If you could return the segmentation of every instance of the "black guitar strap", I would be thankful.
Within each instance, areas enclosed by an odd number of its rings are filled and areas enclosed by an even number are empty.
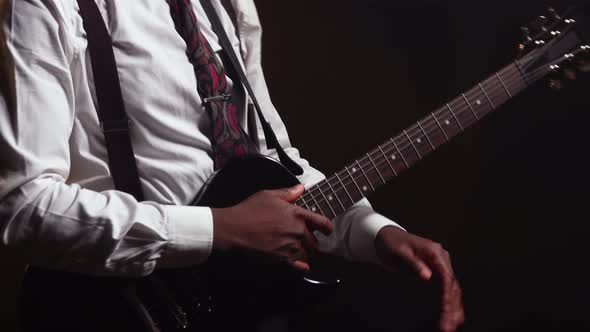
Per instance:
[[[210,0],[200,0],[201,3],[210,21],[215,32],[219,39],[220,44],[230,61],[234,71],[238,74],[241,81],[249,95],[255,108],[262,125],[262,127],[267,143],[268,148],[275,148],[282,164],[292,173],[296,175],[303,175],[303,169],[289,157],[280,144],[270,124],[266,121],[260,106],[244,71],[241,65],[220,19]],[[237,20],[232,17],[235,25]],[[223,4],[226,8],[230,5]],[[229,14],[232,15],[233,7]]]
[[[79,5],[84,27],[87,34],[88,44],[93,72],[98,106],[97,111],[102,131],[104,135],[107,149],[109,167],[116,189],[131,194],[139,201],[144,201],[144,195],[141,186],[134,154],[129,133],[129,123],[124,106],[116,63],[113,51],[112,42],[104,21],[96,4],[93,0],[77,0]]]

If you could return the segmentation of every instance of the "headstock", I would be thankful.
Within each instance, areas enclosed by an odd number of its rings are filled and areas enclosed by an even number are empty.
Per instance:
[[[546,14],[538,17],[528,26],[522,28],[523,38],[518,47],[519,55],[517,63],[526,79],[531,83],[550,74],[553,78],[550,85],[554,88],[559,88],[563,85],[561,79],[556,78],[558,74],[569,79],[575,79],[577,71],[590,71],[590,62],[588,61],[590,53],[590,23],[584,9],[576,9],[572,8],[560,13],[550,7]]]

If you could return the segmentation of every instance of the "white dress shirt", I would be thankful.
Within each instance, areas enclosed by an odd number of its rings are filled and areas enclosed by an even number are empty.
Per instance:
[[[186,45],[175,29],[166,0],[96,0],[113,41],[125,106],[130,122],[130,134],[146,201],[138,202],[131,195],[115,190],[107,163],[107,152],[97,116],[95,89],[85,33],[76,0],[14,0],[5,25],[9,48],[15,62],[16,109],[8,109],[0,98],[0,249],[32,265],[99,275],[143,276],[160,267],[184,267],[205,261],[212,249],[214,227],[210,207],[187,206],[214,170],[211,156],[210,121],[197,92],[195,75],[186,55]],[[323,175],[308,164],[290,144],[286,129],[270,99],[261,66],[261,28],[253,0],[233,0],[238,22],[237,30],[218,0],[213,0],[237,52],[243,56],[243,64],[266,117],[289,155],[305,169],[299,181],[309,186],[323,179]],[[380,228],[395,223],[373,211],[364,199],[335,220],[335,231],[329,238],[318,234],[322,251],[340,255],[352,260],[370,261],[375,259],[373,241]],[[203,32],[215,51],[221,48],[199,1],[193,0],[193,6]],[[268,150],[258,122],[262,154],[274,155],[274,150]],[[240,118],[245,129],[248,117],[241,107]]]

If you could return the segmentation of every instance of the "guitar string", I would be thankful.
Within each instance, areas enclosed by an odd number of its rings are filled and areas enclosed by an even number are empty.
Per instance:
[[[304,194],[302,200],[304,205],[308,205],[305,201],[314,201],[321,211],[321,203],[326,203],[330,206],[329,202],[322,198],[318,200],[319,195],[324,196],[326,194],[325,187],[328,182],[333,182],[338,178],[341,185],[337,184],[330,189],[337,195],[337,191],[341,189],[348,190],[345,188],[365,175],[361,174],[357,176],[349,175],[346,170],[337,173],[336,178],[333,175],[331,178],[323,180],[321,183],[315,185]],[[411,147],[414,148],[412,141],[406,141],[404,138],[404,143],[408,142],[404,145],[399,145],[392,147],[388,145],[385,150],[382,150],[385,155],[388,155],[393,152],[397,152],[400,156]],[[506,70],[512,69],[511,67],[508,67],[498,73],[502,74],[504,71],[504,80],[512,86],[516,80],[513,80],[514,76],[519,73],[515,67],[513,69],[510,75],[506,75]],[[497,92],[504,90],[503,95],[507,93],[504,88],[500,88],[500,84],[496,84],[496,88],[487,90],[488,96],[494,97],[492,98],[498,97]],[[456,107],[455,111],[455,116],[464,114],[471,109],[468,104],[461,107]],[[363,169],[373,163],[369,159],[369,163],[365,163],[369,157],[365,156],[355,161]],[[433,125],[435,128],[440,126],[434,121],[429,119],[428,123],[425,122],[421,124],[424,129],[432,130]],[[412,132],[412,137],[416,138],[415,133],[423,130],[416,124],[406,130],[406,133]],[[440,116],[441,111],[447,112],[445,108],[442,108],[437,111],[432,113],[434,114],[439,113],[437,118],[443,121],[450,120],[454,117],[453,116],[446,118]],[[384,166],[390,160],[386,159],[378,162],[376,166]],[[496,76],[493,75],[481,83],[484,85],[490,81],[490,80]],[[368,156],[373,155],[376,153],[380,154],[381,151],[378,152],[373,150],[367,154]],[[391,139],[394,140],[398,139],[403,135],[399,135]],[[427,137],[421,133],[417,137]],[[345,183],[341,179],[352,180]],[[374,159],[383,159],[383,156],[379,156]],[[471,93],[468,99],[473,97],[473,93]],[[320,193],[318,196],[313,194],[318,192]],[[457,119],[453,120],[458,123]],[[364,165],[360,165],[361,161]],[[378,171],[378,167],[374,170]],[[330,193],[327,197],[331,197]],[[476,88],[471,89],[476,91]],[[487,115],[488,111],[483,116]],[[442,131],[444,129],[438,128]],[[338,176],[342,174],[342,177]],[[361,191],[361,195],[364,196],[362,193]]]
[[[342,184],[333,186],[333,187],[337,189],[331,190],[334,194],[334,195],[338,195],[338,191],[345,190],[347,191],[347,187],[351,185],[355,181],[355,177],[351,176],[349,181],[345,183],[342,181],[338,181]],[[313,200],[315,204],[320,211],[322,214],[327,215],[322,208],[322,203],[326,203],[332,210],[332,207],[329,202],[322,198],[318,199],[314,197]],[[383,166],[387,169],[388,160],[383,160],[378,162],[376,171]],[[321,188],[315,188],[314,192],[319,190],[322,194],[325,193]],[[356,181],[363,176],[360,175],[356,177]],[[538,75],[541,77],[546,76],[546,73],[542,73],[544,74]],[[347,210],[342,204],[343,211]],[[535,75],[530,75],[531,79]],[[366,196],[361,193],[361,196]],[[338,214],[334,215],[335,218]]]
[[[535,49],[524,58],[520,60],[515,61],[513,64],[516,70],[512,70],[509,76],[505,75],[508,70],[510,69],[510,65],[501,70],[494,75],[492,75],[485,80],[479,85],[482,91],[486,98],[490,101],[492,98],[488,98],[490,94],[494,99],[497,95],[496,92],[501,91],[508,93],[509,97],[512,97],[508,88],[507,90],[507,85],[513,86],[516,81],[511,79],[514,75],[520,73],[522,78],[521,82],[524,86],[517,92],[519,93],[531,83],[537,81],[538,78],[543,77],[550,73],[553,69],[546,70],[550,65],[541,66],[535,70],[529,73],[524,73],[524,68],[538,58],[539,53],[543,53],[543,49]],[[345,171],[341,171],[330,177],[313,186],[307,192],[302,195],[303,199],[302,200],[304,205],[307,205],[304,198],[306,197],[312,200],[317,203],[320,202],[326,202],[331,210],[332,208],[329,202],[322,198],[318,201],[313,193],[319,191],[322,196],[324,196],[326,191],[321,189],[327,184],[330,186],[330,190],[335,194],[342,207],[344,207],[338,198],[336,192],[330,184],[329,182],[333,182],[335,180],[334,176],[339,179],[340,185],[341,186],[338,190],[342,189],[347,190],[346,187],[350,185],[351,183],[356,182],[354,176],[345,174],[343,176],[344,179],[348,179],[352,180],[344,184],[338,175],[342,175],[347,169]],[[471,110],[475,117],[476,121],[472,123],[468,124],[468,127],[477,122],[479,119],[472,108],[469,102],[469,98],[474,96],[466,97],[472,92],[468,92],[464,95],[467,103],[460,108],[457,108],[456,114],[453,113],[453,110],[450,110],[452,117],[445,119],[446,120],[450,120],[454,118],[454,122],[458,122],[457,123],[461,128],[461,125],[456,115],[464,115],[465,111]],[[419,121],[411,127],[404,132],[405,134],[408,131],[414,131],[413,135],[418,132],[418,138],[425,137],[431,144],[430,140],[425,132],[424,128],[433,129],[429,126],[434,124],[428,116],[428,123],[425,128]],[[371,155],[378,154],[377,159],[383,159],[382,153],[386,152],[381,149],[381,145],[378,145],[378,147],[367,154],[367,157],[363,156],[363,157],[355,161],[359,166],[363,168],[368,165],[360,166],[360,162],[365,161],[369,158],[370,163],[375,163],[371,159]],[[403,151],[406,151],[411,145],[416,152],[417,150],[412,142],[414,141],[408,135],[409,141],[406,141],[411,144],[406,144],[400,148],[396,146],[394,151],[388,151],[387,154],[391,152],[396,152],[395,149],[403,159]],[[489,83],[489,81],[496,77],[500,80],[501,86],[496,83],[493,89],[487,91],[483,89],[484,85]],[[448,140],[444,131],[440,126],[438,122],[435,113],[446,112],[446,109],[443,107],[438,110],[432,113],[435,117],[434,121],[444,135],[446,140]],[[378,163],[381,167],[386,161],[389,167],[393,172],[396,176],[396,171],[394,170],[386,156],[385,155],[385,159]],[[552,63],[554,64],[559,64],[567,60],[569,58],[565,55]],[[576,55],[587,50],[582,47],[574,51],[573,54]],[[490,102],[492,109],[486,112],[483,116],[485,116],[496,109],[495,105]],[[378,165],[373,165],[376,166],[372,169],[367,170],[369,171],[374,170],[380,175]],[[391,138],[395,146],[395,139],[399,139],[401,135]],[[450,102],[447,106],[451,103],[456,102],[456,99],[460,99],[460,96],[454,100]],[[477,90],[476,86],[469,91]],[[317,204],[319,209],[321,210],[320,204]],[[501,75],[504,73],[504,78],[501,77]],[[358,176],[356,179],[357,180],[362,176]],[[418,155],[419,159],[422,159],[419,154]],[[421,131],[426,135],[422,135]],[[361,192],[361,196],[365,196]],[[405,170],[404,168],[399,171]]]
[[[521,71],[524,66],[533,61],[536,57],[532,53],[528,60],[524,61],[518,61],[514,63],[517,70],[513,70],[508,77],[505,74],[510,68],[509,66],[497,73],[501,74],[504,73],[504,79],[503,81],[498,75],[498,78],[500,78],[500,82],[504,84],[504,80],[508,83],[508,85],[514,86],[515,80],[511,80],[513,76]],[[303,195],[305,195],[302,200],[305,205],[305,197],[310,198],[311,195],[311,200],[318,202],[317,198],[313,194],[318,191],[323,195],[324,195],[326,191],[322,190],[322,187],[325,187],[326,184],[329,184],[328,181],[334,181],[334,175],[329,179],[324,180],[320,183],[315,185]],[[466,112],[465,111],[471,108],[469,104],[462,106],[462,109],[457,108],[458,111],[457,114],[462,115]],[[491,94],[494,98],[497,96],[496,93],[498,91],[503,91],[497,83],[496,85],[497,89],[490,89]],[[538,71],[541,77],[546,75],[546,72],[551,72],[546,70],[547,67],[541,67]],[[526,75],[521,74],[522,78],[527,79],[527,75],[532,78],[536,81],[535,75],[535,71],[534,71]],[[379,154],[382,150],[382,148],[378,153],[376,148],[368,154],[370,160],[371,159],[370,155],[374,155],[375,153]],[[481,83],[484,85],[490,81],[495,76],[493,75]],[[342,188],[344,189],[346,190],[345,186],[351,185],[349,184],[353,183],[349,181],[345,184],[340,181],[338,181],[342,183]],[[418,131],[418,129],[423,130],[418,126],[414,125],[410,131],[415,130],[413,131]],[[364,157],[356,161],[358,165],[362,161],[366,161],[368,157]],[[407,150],[411,144],[407,144],[398,150]],[[389,161],[386,159],[378,163],[382,166],[384,163]],[[425,123],[424,123],[427,129],[431,124],[434,125],[434,123],[430,122],[426,125],[426,121]],[[565,57],[561,58],[554,63],[559,63],[563,61]],[[375,159],[382,159],[382,156],[379,156]],[[522,79],[521,81],[526,87],[526,81],[522,82]],[[349,177],[354,181],[356,179],[353,177]],[[394,139],[399,137],[401,135],[397,135]],[[360,167],[365,167],[368,165],[366,164]],[[342,177],[348,178],[346,174]],[[320,199],[320,201],[325,201],[325,199]],[[502,89],[507,90],[505,86]],[[378,167],[376,167],[375,170],[378,171]],[[419,137],[423,137],[421,133]],[[341,174],[345,171],[341,171],[340,174]],[[404,152],[398,151],[402,154]],[[389,154],[391,151],[386,152]],[[332,206],[328,203],[329,207]],[[475,87],[471,90],[476,89]],[[483,116],[487,115],[488,112]],[[357,180],[360,176],[356,178]],[[379,145],[378,148],[381,148]],[[339,191],[341,188],[338,188]],[[440,109],[438,113],[440,113]],[[330,190],[334,192],[334,190]],[[414,134],[411,135],[414,136]],[[445,130],[440,130],[443,131]],[[389,167],[392,168],[394,167]],[[334,188],[329,188],[332,189]]]
[[[382,169],[384,165],[386,170],[389,165],[388,160],[386,159],[380,161],[376,163],[374,170],[378,172],[381,167]],[[347,190],[346,187],[351,185],[352,181],[348,181],[347,184],[340,180],[341,184],[340,186],[333,186],[338,189],[332,190],[337,196],[337,192],[342,189]],[[322,213],[325,214],[321,208],[321,203],[327,203],[328,207],[332,208],[329,202],[324,199],[318,199],[314,198],[314,201]],[[324,196],[325,191],[321,190],[321,186],[319,186],[313,191],[320,191]],[[360,175],[356,177],[356,181],[364,176]],[[351,175],[350,180],[355,181],[355,177]],[[545,73],[541,73],[541,77],[546,75]],[[532,78],[534,78],[534,75],[528,75]],[[383,159],[383,156],[378,158]],[[372,153],[377,153],[376,151]],[[362,197],[363,196],[361,192]]]
[[[325,196],[326,191],[321,189],[327,184],[330,186],[330,191],[337,195],[335,190],[333,190],[333,186],[331,186],[329,182],[335,181],[334,176],[331,177],[331,178],[323,180],[323,181],[313,186],[304,194],[305,196],[302,200],[304,205],[308,205],[305,201],[305,197],[310,198],[311,195],[311,200],[317,203],[326,202],[331,209],[333,209],[329,202],[322,198],[318,201],[316,197],[313,193],[319,191],[322,196]],[[515,81],[511,79],[514,75],[522,70],[522,66],[525,66],[530,62],[536,58],[532,57],[527,61],[515,62],[516,68],[517,70],[513,71],[510,76],[505,76],[503,81],[500,77],[500,79],[502,84],[504,85],[504,80],[512,86]],[[356,161],[355,161],[360,167],[364,167],[369,166],[374,163],[370,156],[375,154],[379,154],[376,159],[383,159],[382,155],[385,151],[381,149],[380,144],[377,148],[367,154],[368,158],[369,158],[370,164],[362,166],[360,165],[360,161],[366,161],[367,157],[364,157]],[[346,190],[346,187],[360,178],[365,175],[359,175],[358,177],[343,175],[343,178],[353,180],[346,183],[346,184],[340,179],[338,175],[341,175],[347,171],[342,171],[334,175],[338,178],[341,185],[338,187],[338,191],[342,189]],[[388,159],[385,156],[385,159],[374,165],[374,169],[369,169],[369,171],[373,170],[377,171],[379,175],[379,166],[383,166],[386,162],[391,170],[393,168],[390,164]],[[502,89],[497,83],[496,86],[499,89],[490,89],[491,93],[490,93],[495,99],[496,95],[496,91],[509,90],[504,86]],[[545,71],[547,67],[540,67],[539,77],[547,76]],[[471,109],[470,104],[463,106],[463,108],[459,110],[462,114],[467,110]],[[412,144],[407,144],[401,148],[396,150],[401,150],[406,151]],[[534,77],[535,71],[528,74],[529,78],[533,78],[535,82],[538,79]],[[482,82],[484,85],[492,79],[495,76],[493,75],[487,79]],[[511,67],[507,67],[497,73],[501,74],[506,72]],[[418,131],[418,126],[414,125],[410,130],[414,130]],[[524,84],[523,88],[526,88],[527,82],[521,80],[521,83]],[[558,63],[564,60],[565,57],[560,58],[562,59],[556,61],[555,63]],[[527,79],[527,76],[521,74],[522,78]],[[320,209],[321,211],[321,204],[317,204]],[[394,139],[399,137],[402,135],[397,135]],[[400,155],[404,152],[398,151]],[[491,111],[488,111],[484,116],[488,114]],[[396,152],[394,151],[388,151],[387,154],[391,152]],[[424,137],[421,133],[419,137]],[[364,196],[362,192],[360,196]],[[344,207],[341,202],[340,203],[344,209]],[[441,131],[445,132],[444,131],[441,127]],[[397,172],[393,171],[394,175]],[[328,194],[329,198],[332,195]],[[401,169],[402,172],[405,169]],[[492,107],[492,112],[494,109]],[[338,197],[336,198],[340,201]]]
[[[418,122],[406,130],[407,133],[412,133],[411,137],[416,138],[416,132],[427,131],[432,131],[432,129],[437,128],[442,131],[444,131],[435,120],[428,117],[429,119],[419,124],[423,127],[421,129],[417,124]],[[337,179],[333,176],[315,185],[304,194],[302,199],[303,201],[310,200],[317,201],[317,197],[312,193],[320,191],[319,192],[318,196],[327,192],[320,187],[325,187],[326,183],[322,182],[333,181]],[[512,69],[510,75],[504,75],[504,80],[508,82],[511,86],[517,80],[513,80],[514,76],[520,72],[515,68],[508,67],[504,70]],[[448,112],[445,108],[441,108],[433,113],[436,118],[444,123],[445,121],[454,119],[452,115],[448,117],[440,115],[443,112]],[[463,115],[470,110],[469,104],[461,107],[457,107],[454,109],[455,115]],[[370,165],[371,162],[367,163],[368,157],[364,156],[353,162],[363,163],[359,166],[364,169],[365,167]],[[397,145],[397,149],[399,149],[401,154],[414,144],[409,141],[403,145]],[[499,88],[486,91],[489,96],[497,97],[497,92],[503,90],[503,88],[497,87]],[[397,152],[395,146],[391,147],[389,143],[386,149],[382,151],[387,155],[393,152]],[[466,97],[469,99],[473,99],[475,91],[467,92]],[[483,86],[495,76],[491,76],[482,83]],[[380,152],[372,151],[367,154],[370,155],[380,154]],[[394,141],[402,135],[398,135],[390,139]],[[423,133],[418,135],[418,137],[427,137]],[[382,159],[384,156],[379,156],[374,159]],[[347,171],[341,171],[339,176]],[[349,177],[346,173],[342,177]],[[504,96],[507,91],[503,91]],[[476,90],[476,88],[472,88],[471,90]],[[482,95],[481,91],[478,95]],[[379,164],[383,164],[382,160]],[[488,113],[481,115],[484,116]],[[457,122],[455,119],[453,122]],[[348,182],[350,185],[352,182]]]
[[[315,196],[314,193],[320,193],[323,197],[327,192],[325,187],[328,181],[333,182],[335,179],[334,175],[328,179],[322,180],[322,182],[315,185],[303,194],[296,202],[301,199],[302,203],[307,206],[308,204],[304,201],[313,201],[322,214],[327,214],[322,211],[321,206],[322,203],[326,203],[328,207],[332,207],[329,201],[322,197]],[[548,65],[524,75],[521,74],[521,83],[526,87],[526,80],[530,82],[534,82],[550,73],[552,71],[547,69]],[[379,172],[379,168],[387,168],[389,160],[380,155],[368,163],[364,163],[369,157],[365,156],[355,161],[359,163],[363,162],[364,164],[359,167],[365,167],[370,166],[375,162],[374,169],[370,169],[369,171],[373,170]],[[339,184],[336,184],[328,190],[338,196],[338,191],[345,190],[354,182],[362,178],[364,174],[360,174],[357,176],[343,176],[344,180],[352,180],[345,183],[343,180],[338,180]],[[509,85],[513,87],[518,80],[513,79],[515,75],[519,73],[519,70],[512,70],[509,76],[502,77],[502,80]],[[501,94],[507,94],[506,89],[501,84],[497,84],[493,89],[486,91],[490,97],[498,97],[497,93],[501,91],[505,91]],[[463,114],[471,110],[468,104],[461,108],[457,108],[455,115]],[[410,143],[398,148],[401,154],[413,145],[410,141]],[[414,131],[413,135],[422,130],[416,125],[415,125],[406,131]],[[424,129],[434,125],[438,126],[439,125],[431,120],[428,124],[422,123]],[[392,152],[396,152],[394,146],[389,150],[382,150],[387,155]],[[494,78],[494,74],[481,83],[484,85]],[[382,152],[372,151],[368,155],[380,154]],[[510,66],[499,72],[500,76],[504,70],[504,75]],[[515,62],[516,66],[522,66],[527,64]],[[487,111],[483,116],[485,116],[495,109],[493,107],[491,111]],[[439,113],[445,109],[442,108],[437,111],[432,113]],[[561,63],[564,58],[562,58],[555,63]],[[419,134],[420,138],[426,135]],[[399,135],[392,139],[398,138],[402,135]],[[450,120],[453,118],[451,117],[445,120]],[[346,171],[341,171],[340,175]],[[333,195],[328,194],[328,198]],[[360,196],[364,196],[362,192]],[[525,81],[522,81],[523,77]],[[404,169],[400,169],[402,172]],[[379,160],[378,162],[374,161]]]

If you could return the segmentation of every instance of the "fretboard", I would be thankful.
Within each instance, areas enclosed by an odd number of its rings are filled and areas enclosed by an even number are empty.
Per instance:
[[[517,63],[513,63],[423,118],[397,135],[389,139],[326,179],[308,189],[295,203],[314,212],[322,214],[331,219],[335,218],[357,202],[394,178],[471,126],[528,87],[532,82],[524,77]]]

